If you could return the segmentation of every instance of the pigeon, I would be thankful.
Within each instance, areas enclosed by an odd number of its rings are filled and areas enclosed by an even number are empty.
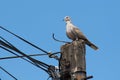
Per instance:
[[[85,43],[86,44],[90,47],[94,49],[95,50],[97,50],[99,48],[96,46],[88,40],[80,30],[79,28],[72,24],[71,19],[69,16],[66,16],[64,19],[64,20],[66,23],[66,34],[68,38],[74,41],[76,40],[80,40],[80,39],[84,41]]]

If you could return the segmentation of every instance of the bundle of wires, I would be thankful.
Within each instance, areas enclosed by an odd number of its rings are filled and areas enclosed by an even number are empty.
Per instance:
[[[1,48],[15,55],[14,58],[17,58],[18,57],[23,59],[33,65],[43,70],[49,74],[52,78],[58,78],[56,72],[55,71],[55,67],[51,65],[49,65],[45,63],[35,59],[30,56],[34,56],[39,55],[41,54],[32,55],[28,55],[21,51],[12,44],[5,39],[1,36],[0,37],[0,48]],[[0,27],[1,29],[8,32],[9,33],[13,35],[23,41],[34,47],[43,52],[47,55],[51,54],[50,53],[33,44],[19,36],[6,29],[1,26]],[[14,76],[10,76],[12,77],[16,80],[17,80]],[[55,52],[57,53],[52,53],[54,54],[61,53],[59,52]],[[4,59],[6,58],[2,58],[0,59]],[[4,70],[3,67],[2,69]]]

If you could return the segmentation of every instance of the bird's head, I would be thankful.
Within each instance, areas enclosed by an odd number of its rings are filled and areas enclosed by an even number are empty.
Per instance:
[[[69,16],[66,16],[64,19],[65,22],[70,21],[71,23],[71,20]]]

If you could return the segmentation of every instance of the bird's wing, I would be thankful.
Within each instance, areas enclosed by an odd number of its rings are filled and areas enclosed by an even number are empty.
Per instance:
[[[66,32],[67,37],[70,39],[75,40],[75,37],[72,32]]]
[[[99,49],[98,48],[98,47],[89,41],[83,34],[76,26],[73,30],[75,30],[72,32],[75,32],[79,39],[83,39],[88,46],[89,46],[95,50]]]
[[[80,30],[76,27],[74,27],[73,30],[74,34],[80,39],[86,40],[87,39]]]

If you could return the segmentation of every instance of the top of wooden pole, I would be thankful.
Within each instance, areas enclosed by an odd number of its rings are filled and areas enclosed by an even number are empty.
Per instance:
[[[61,46],[61,54],[60,65],[60,69],[61,67],[60,71],[63,77],[64,76],[69,75],[72,76],[70,75],[76,76],[77,79],[80,79],[81,77],[81,79],[86,77],[86,64],[85,55],[86,53],[85,44],[83,40],[77,40],[79,41],[74,41],[70,43],[66,43],[66,44]],[[78,72],[77,73],[77,74],[74,73]],[[70,79],[65,79],[68,80]],[[68,78],[70,78],[69,76]]]

